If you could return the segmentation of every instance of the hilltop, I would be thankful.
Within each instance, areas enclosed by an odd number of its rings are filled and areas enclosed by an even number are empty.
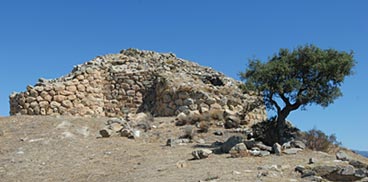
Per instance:
[[[179,181],[341,181],[367,181],[368,169],[368,159],[346,149],[333,150],[329,153],[310,151],[301,132],[287,122],[285,143],[271,143],[265,135],[265,131],[274,132],[273,125],[266,121],[265,107],[261,96],[255,93],[245,92],[239,88],[241,83],[214,70],[177,57],[171,53],[159,53],[134,49],[126,49],[119,53],[100,56],[83,64],[75,66],[72,72],[62,77],[50,80],[40,78],[37,84],[27,86],[26,91],[10,95],[10,112],[12,116],[0,118],[0,177],[6,181]]]

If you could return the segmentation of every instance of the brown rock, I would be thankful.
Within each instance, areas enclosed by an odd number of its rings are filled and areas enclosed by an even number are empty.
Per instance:
[[[60,103],[66,99],[66,97],[62,95],[55,95],[53,98],[53,100]]]

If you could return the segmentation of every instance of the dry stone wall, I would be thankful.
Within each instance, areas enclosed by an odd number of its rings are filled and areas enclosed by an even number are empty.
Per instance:
[[[71,73],[63,77],[51,80],[41,79],[33,86],[28,86],[25,92],[10,94],[10,115],[51,115],[104,116],[110,117],[123,116],[128,113],[149,112],[156,116],[174,116],[181,112],[196,110],[203,112],[213,109],[224,109],[242,113],[243,119],[252,122],[260,121],[266,118],[265,108],[259,96],[250,94],[243,94],[238,87],[240,82],[226,76],[208,67],[204,67],[192,62],[181,59],[170,53],[158,53],[151,51],[143,51],[135,49],[123,50],[118,54],[99,56],[92,60],[81,65],[75,66]]]

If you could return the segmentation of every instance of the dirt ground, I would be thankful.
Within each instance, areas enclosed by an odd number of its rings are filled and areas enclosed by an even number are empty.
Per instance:
[[[335,156],[320,152],[305,150],[295,155],[290,155],[258,157],[230,158],[230,154],[212,155],[207,159],[197,160],[192,160],[191,151],[201,148],[211,148],[211,144],[216,141],[223,142],[234,133],[227,132],[222,136],[213,135],[213,130],[225,130],[219,128],[215,128],[204,134],[199,134],[195,137],[195,141],[205,140],[200,143],[196,142],[172,147],[165,146],[167,138],[177,138],[183,134],[182,128],[174,126],[173,118],[155,118],[154,124],[156,128],[144,133],[137,139],[130,139],[122,137],[97,138],[99,129],[101,129],[108,118],[50,117],[52,116],[13,116],[0,118],[0,130],[4,133],[0,137],[0,181],[102,181],[106,182],[113,181],[170,181],[186,181],[190,182],[207,181],[269,181],[290,182],[303,181],[298,173],[294,172],[295,165],[306,165],[311,157],[315,158],[318,162],[330,162],[335,160]],[[355,156],[368,163],[366,158]]]

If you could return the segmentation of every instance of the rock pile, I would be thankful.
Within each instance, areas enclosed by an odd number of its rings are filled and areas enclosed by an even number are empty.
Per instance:
[[[276,143],[271,147],[266,145],[261,141],[257,141],[253,138],[247,139],[246,137],[242,136],[235,135],[230,137],[222,144],[218,150],[218,153],[229,153],[233,157],[259,156],[260,157],[267,156],[272,153],[278,155],[286,154],[287,155],[291,155],[303,150],[306,147],[302,141],[296,140],[291,141],[284,144],[282,146]]]
[[[210,112],[217,109],[237,112],[240,117],[240,121],[244,123],[255,123],[266,119],[265,107],[260,97],[251,93],[244,94],[239,87],[240,82],[230,78],[210,68],[201,66],[195,63],[181,59],[170,53],[159,53],[134,49],[123,50],[118,54],[99,56],[92,60],[81,65],[76,65],[70,74],[57,79],[51,80],[41,79],[33,86],[28,86],[26,92],[14,93],[10,96],[10,115],[20,114],[25,115],[49,115],[106,116],[111,117],[124,116],[128,113],[148,112],[156,116],[175,116],[182,112],[196,111],[202,113]]]
[[[308,166],[304,166],[302,165],[296,166],[295,171],[301,173],[301,177],[313,181],[323,181],[324,178],[330,181],[356,181],[364,179],[363,181],[367,181],[368,173],[368,165],[363,163],[359,161],[353,160],[343,151],[338,151],[335,157],[340,161],[340,164],[334,165],[315,164],[314,162],[310,162]]]
[[[151,124],[153,121],[153,117],[149,115],[151,114],[141,113],[137,113],[139,114],[129,114],[129,118],[128,116],[127,119],[121,118],[112,118],[106,121],[105,126],[104,128],[99,131],[100,136],[103,137],[120,136],[134,139],[140,137],[141,130],[142,131],[146,131],[150,129],[151,129]]]

